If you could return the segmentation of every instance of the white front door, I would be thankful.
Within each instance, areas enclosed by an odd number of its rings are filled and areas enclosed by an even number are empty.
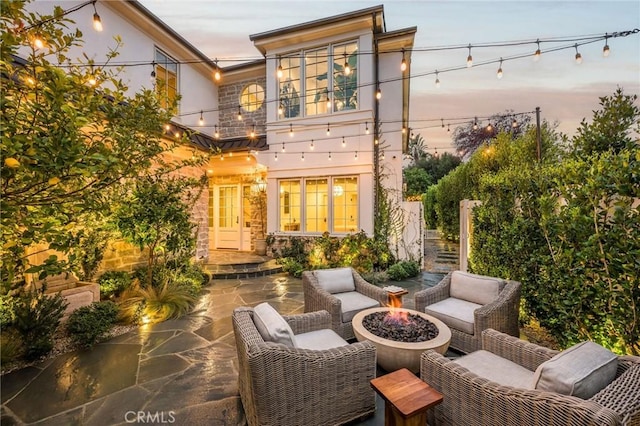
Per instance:
[[[241,249],[241,231],[242,227],[241,218],[241,204],[240,193],[238,185],[222,185],[215,188],[214,195],[214,215],[217,226],[216,239],[216,248],[221,249]]]

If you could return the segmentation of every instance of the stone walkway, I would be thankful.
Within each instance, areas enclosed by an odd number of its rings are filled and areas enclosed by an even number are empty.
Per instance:
[[[303,313],[302,281],[282,273],[265,277],[229,280],[215,280],[207,287],[194,312],[183,318],[140,328],[96,346],[92,350],[70,352],[32,367],[28,367],[2,376],[0,400],[2,407],[1,425],[125,425],[130,423],[197,425],[246,425],[237,387],[237,362],[230,316],[236,306],[254,306],[264,301],[270,302],[281,314]],[[434,284],[442,277],[443,273],[425,273],[415,279],[393,284],[408,288],[409,294],[404,297],[406,307],[412,307],[414,291]],[[376,415],[360,424],[365,425],[384,425],[384,403],[378,399]],[[437,254],[433,264],[439,266]]]

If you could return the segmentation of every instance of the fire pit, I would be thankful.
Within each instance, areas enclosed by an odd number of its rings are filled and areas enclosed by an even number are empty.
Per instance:
[[[419,371],[421,353],[429,349],[433,349],[443,355],[448,348],[451,337],[451,331],[443,322],[429,315],[410,309],[391,307],[381,307],[363,310],[355,315],[352,321],[353,330],[358,341],[368,340],[376,347],[378,365],[389,373],[404,367],[415,373]],[[386,315],[384,319],[376,318],[382,313]],[[391,339],[403,339],[401,341]],[[367,327],[373,330],[368,331]],[[389,338],[380,336],[389,336]]]

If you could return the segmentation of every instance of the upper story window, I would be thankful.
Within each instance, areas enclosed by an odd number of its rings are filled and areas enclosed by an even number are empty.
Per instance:
[[[156,49],[155,56],[156,89],[158,92],[160,99],[161,107],[167,109],[176,99],[178,95],[178,62],[160,50]]]
[[[261,85],[254,83],[250,83],[244,87],[241,93],[240,98],[240,104],[243,109],[248,112],[253,112],[259,109],[262,105],[264,101],[265,96],[263,87]]]
[[[279,78],[279,118],[290,118],[302,116],[311,116],[358,108],[358,47],[357,42],[350,42],[299,52],[292,53],[280,58],[277,62]],[[300,65],[303,57],[305,65]]]

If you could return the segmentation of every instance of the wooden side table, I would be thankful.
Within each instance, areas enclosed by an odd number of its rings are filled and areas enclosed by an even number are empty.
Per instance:
[[[427,414],[427,409],[441,403],[443,399],[442,394],[417,377],[407,369],[404,368],[372,380],[371,385],[374,389],[385,401],[385,426],[426,426]]]

